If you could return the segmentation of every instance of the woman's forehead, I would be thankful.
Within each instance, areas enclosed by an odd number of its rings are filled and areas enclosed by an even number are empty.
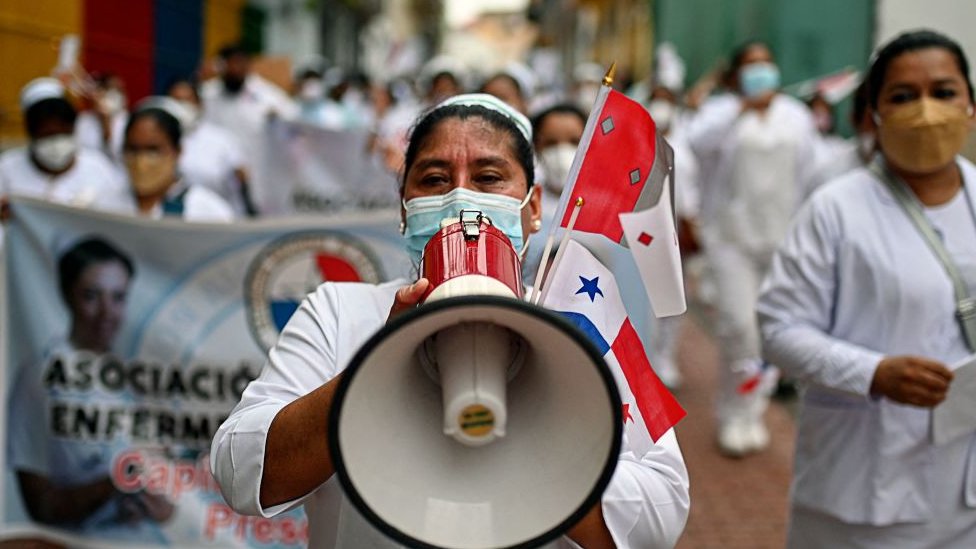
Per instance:
[[[903,83],[933,80],[956,80],[965,81],[954,55],[944,48],[934,47],[909,51],[895,57],[886,71],[884,85],[887,86],[898,85]]]
[[[462,154],[466,156],[474,155],[478,156],[487,155],[504,157],[517,163],[511,133],[497,127],[480,117],[469,117],[464,119],[453,117],[444,120],[435,126],[418,151],[418,158],[434,156],[447,158]]]

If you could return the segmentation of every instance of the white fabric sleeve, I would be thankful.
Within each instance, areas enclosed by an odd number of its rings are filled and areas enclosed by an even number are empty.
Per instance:
[[[234,510],[242,514],[269,517],[300,504],[304,497],[268,508],[261,508],[260,491],[268,431],[277,413],[287,404],[319,387],[338,373],[334,344],[337,332],[335,288],[327,283],[319,287],[316,292],[307,297],[288,322],[257,379],[250,383],[242,395],[242,399],[216,433],[211,449],[211,470],[226,500]]]
[[[719,97],[711,99],[705,102],[697,113],[687,123],[685,137],[696,156],[707,158],[719,153],[720,149],[728,142],[736,121],[742,112],[741,101],[736,97]]]
[[[200,185],[193,185],[186,195],[186,209],[183,217],[188,221],[221,223],[232,222],[236,217],[233,209],[224,198],[207,188]]]
[[[791,125],[798,138],[796,158],[796,181],[799,197],[798,204],[811,195],[818,185],[822,182],[818,177],[820,173],[819,152],[823,146],[823,139],[816,127],[811,111],[804,105],[798,101],[794,103],[795,107],[794,120]]]
[[[868,396],[875,369],[883,354],[828,335],[836,304],[834,298],[837,289],[838,247],[842,236],[839,223],[823,193],[816,193],[800,211],[787,237],[773,258],[771,268],[761,288],[757,306],[764,359],[780,367],[797,379],[856,395]]]
[[[612,478],[602,497],[602,509],[605,522],[617,547],[621,549],[650,549],[674,547],[685,526],[690,508],[689,477],[673,428],[666,433],[642,456],[637,456],[631,451],[624,451],[621,455]]]

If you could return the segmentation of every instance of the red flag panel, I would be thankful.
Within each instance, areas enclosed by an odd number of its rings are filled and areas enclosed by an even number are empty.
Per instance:
[[[573,229],[584,232],[603,234],[617,243],[623,238],[623,231],[617,213],[633,211],[650,174],[655,158],[656,131],[654,123],[644,106],[611,89],[598,116],[591,139],[585,154],[573,192],[561,223],[561,227],[566,227],[576,199],[582,196],[584,203]]]
[[[643,346],[628,317],[623,324],[617,337],[612,343],[611,348],[619,363],[637,403],[637,407],[650,435],[655,442],[686,415],[685,411],[654,372],[644,352]]]

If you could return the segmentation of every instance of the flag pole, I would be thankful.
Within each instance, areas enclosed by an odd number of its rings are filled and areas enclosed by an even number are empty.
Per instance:
[[[547,269],[551,252],[555,239],[555,235],[558,224],[558,220],[551,228],[547,237],[540,263],[536,271],[535,291],[531,302],[538,305],[541,301],[542,293],[547,277]],[[580,209],[583,203],[582,197],[578,197],[574,210],[567,224],[566,230],[560,244],[560,250],[564,247],[573,228]],[[602,81],[603,86],[611,88],[615,77],[616,62],[613,61]],[[562,257],[561,252],[557,251],[556,257],[553,261],[553,268]],[[590,121],[587,121],[587,127],[584,131],[584,140],[586,131],[589,129]]]
[[[607,87],[611,87],[615,78],[616,64],[615,60],[611,65],[604,77],[602,81],[602,85]]]
[[[559,248],[553,261],[552,267],[549,271],[554,271],[561,261],[567,246],[567,244],[581,209],[584,204],[584,198],[578,197],[576,201],[565,231],[562,237]],[[542,282],[535,296],[534,304],[540,304],[548,291],[548,276],[543,276]],[[545,253],[546,255],[543,259],[543,263],[541,268],[545,268],[550,250],[551,246],[547,246]],[[545,275],[545,270],[541,272]],[[546,243],[551,243],[551,240]]]

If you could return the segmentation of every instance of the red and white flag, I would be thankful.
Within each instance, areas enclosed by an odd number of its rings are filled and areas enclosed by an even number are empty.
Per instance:
[[[686,415],[685,411],[659,379],[650,365],[642,343],[628,317],[613,274],[577,241],[569,240],[566,246],[563,259],[551,274],[551,285],[542,305],[561,314],[583,331],[602,353],[614,376],[623,402],[624,436],[628,447],[635,448],[642,454],[665,433]]]
[[[560,227],[567,228],[573,209],[569,205],[584,199],[572,230],[604,235],[612,241],[628,247],[634,258],[656,316],[660,317],[680,314],[686,311],[684,287],[674,219],[673,191],[673,151],[664,139],[657,134],[654,122],[645,107],[607,86],[602,86],[588,120],[562,195],[556,218],[561,220]]]

